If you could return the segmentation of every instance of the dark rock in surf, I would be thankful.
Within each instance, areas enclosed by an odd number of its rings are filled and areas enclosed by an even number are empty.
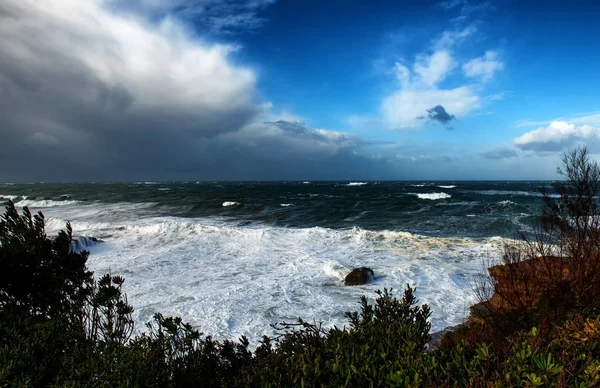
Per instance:
[[[348,286],[359,285],[365,284],[371,282],[374,277],[374,271],[367,267],[354,268],[344,279],[344,284]]]
[[[79,236],[74,236],[71,241],[71,247],[72,251],[76,252],[80,252],[99,243],[103,243],[104,241],[95,237]]]

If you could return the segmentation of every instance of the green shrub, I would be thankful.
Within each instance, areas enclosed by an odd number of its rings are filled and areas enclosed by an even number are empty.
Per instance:
[[[9,201],[5,213],[0,220],[0,298],[0,308],[4,311],[10,309],[25,309],[33,314],[48,317],[65,317],[81,319],[77,314],[91,292],[92,274],[86,267],[88,252],[74,252],[71,248],[72,231],[69,224],[53,239],[48,239],[45,233],[44,218],[41,212],[34,216],[24,207],[22,217],[18,214],[13,203]]]

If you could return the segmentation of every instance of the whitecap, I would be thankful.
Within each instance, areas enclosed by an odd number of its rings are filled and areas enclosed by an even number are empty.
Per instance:
[[[71,200],[33,200],[23,199],[15,203],[15,205],[21,207],[43,208],[74,205],[82,202],[81,201]]]
[[[456,185],[439,185],[438,187],[440,188],[449,189],[456,188]]]
[[[279,205],[282,207],[286,207],[293,206],[293,204],[289,203],[283,203]]]
[[[347,186],[363,186],[369,184],[366,182],[351,182],[346,185]]]
[[[483,195],[502,196],[524,196],[543,197],[543,194],[537,191],[520,191],[498,190],[480,190],[478,191],[471,191],[477,194]],[[559,194],[547,194],[548,197],[553,198],[560,198]]]
[[[516,203],[510,200],[503,200],[505,201],[500,201],[496,203],[503,206],[515,205],[514,204]]]
[[[412,195],[416,195],[418,198],[422,199],[431,200],[435,200],[446,199],[451,198],[451,195],[442,192],[440,193],[412,193]]]
[[[357,310],[359,297],[364,294],[371,298],[375,296],[374,291],[383,287],[394,288],[398,297],[407,283],[417,286],[419,300],[432,306],[432,331],[461,322],[469,305],[477,301],[468,282],[455,281],[481,272],[482,257],[499,258],[504,239],[447,238],[429,237],[401,231],[377,231],[358,228],[334,229],[321,227],[303,228],[288,228],[255,223],[240,225],[227,219],[207,218],[160,217],[138,218],[130,212],[119,211],[120,219],[113,221],[75,214],[68,206],[51,209],[54,215],[46,219],[48,227],[54,230],[63,229],[65,220],[69,218],[76,236],[96,236],[107,241],[94,247],[87,265],[99,276],[109,272],[126,276],[124,289],[135,309],[133,316],[138,332],[155,312],[181,316],[186,321],[219,339],[230,339],[245,335],[255,344],[265,335],[274,335],[269,324],[302,317],[308,321],[323,321],[325,327],[348,325],[343,312]],[[353,267],[372,267],[377,277],[376,282],[362,287],[344,287],[340,281]],[[121,210],[121,205],[103,203],[98,218],[108,211]],[[83,209],[99,207],[84,204],[77,207]]]
[[[223,207],[236,206],[241,204],[239,202],[231,201],[226,201],[225,202],[224,201],[222,205]]]

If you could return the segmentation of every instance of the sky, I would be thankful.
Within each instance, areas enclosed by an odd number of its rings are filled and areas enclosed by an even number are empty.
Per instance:
[[[0,9],[0,182],[64,181],[337,180],[541,180],[558,178],[556,170],[563,152],[585,144],[594,158],[600,157],[600,101],[598,97],[600,52],[598,48],[600,5],[593,1],[481,1],[469,0],[421,1],[337,0],[323,1],[227,0],[1,0]]]

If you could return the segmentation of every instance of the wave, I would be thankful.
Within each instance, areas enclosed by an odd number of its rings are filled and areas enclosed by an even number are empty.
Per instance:
[[[412,184],[409,186],[414,187],[424,187],[428,185],[424,184]]]
[[[510,200],[503,200],[505,201],[500,201],[496,203],[503,206],[508,206],[513,205],[516,203]]]
[[[222,207],[224,207],[237,206],[241,204],[239,202],[231,201],[226,201],[222,203]]]
[[[309,184],[312,182],[308,181],[305,181],[301,183],[305,184]]]
[[[172,189],[168,188],[159,188],[158,191],[169,191]]]
[[[0,195],[0,199],[2,199],[11,200],[11,201],[17,198],[19,198],[22,196],[12,195]]]
[[[449,189],[456,188],[456,185],[439,185],[438,187],[440,188]]]
[[[440,193],[411,193],[411,194],[416,196],[420,199],[431,200],[435,200],[446,199],[451,198],[451,195],[442,192]]]
[[[293,206],[293,204],[289,203],[283,203],[279,205],[282,207],[288,207]]]
[[[74,236],[71,241],[71,249],[76,252],[80,252],[94,246],[98,243],[104,242],[94,237],[86,236]]]
[[[360,228],[336,229],[320,227],[289,228],[257,223],[238,224],[227,219],[170,217],[130,218],[120,222],[107,222],[86,218],[81,221],[70,219],[76,236],[97,236],[106,242],[100,246],[89,237],[78,237],[79,248],[93,251],[87,264],[99,276],[107,272],[124,275],[126,291],[131,295],[135,310],[133,317],[141,331],[156,310],[182,318],[219,338],[236,338],[243,334],[255,343],[265,334],[272,335],[269,323],[291,319],[300,316],[307,320],[322,320],[327,327],[347,325],[343,312],[355,310],[358,296],[385,287],[402,290],[406,283],[419,286],[419,296],[422,302],[429,304],[434,312],[430,320],[435,330],[460,322],[465,306],[475,302],[469,283],[456,281],[481,271],[482,258],[498,257],[503,240],[498,238],[430,237],[404,231],[385,230],[381,231]],[[359,287],[344,287],[340,281],[353,268],[361,266],[373,268],[376,276],[374,283]],[[54,228],[64,227],[64,220],[49,217],[46,224]]]
[[[481,202],[477,201],[462,201],[458,202],[445,202],[437,204],[436,206],[475,206],[481,204]]]
[[[477,194],[483,195],[498,196],[525,196],[540,197],[544,196],[539,192],[535,191],[521,191],[499,190],[478,190],[474,191],[468,191],[473,192]],[[548,194],[548,197],[555,198],[561,197],[557,194]]]
[[[25,207],[25,206],[33,208],[45,208],[63,206],[67,206],[81,203],[81,201],[73,200],[36,200],[38,199],[31,200],[27,199],[23,199],[15,203],[15,206],[21,207]]]
[[[363,186],[368,184],[368,182],[351,182],[346,185],[347,186]]]

